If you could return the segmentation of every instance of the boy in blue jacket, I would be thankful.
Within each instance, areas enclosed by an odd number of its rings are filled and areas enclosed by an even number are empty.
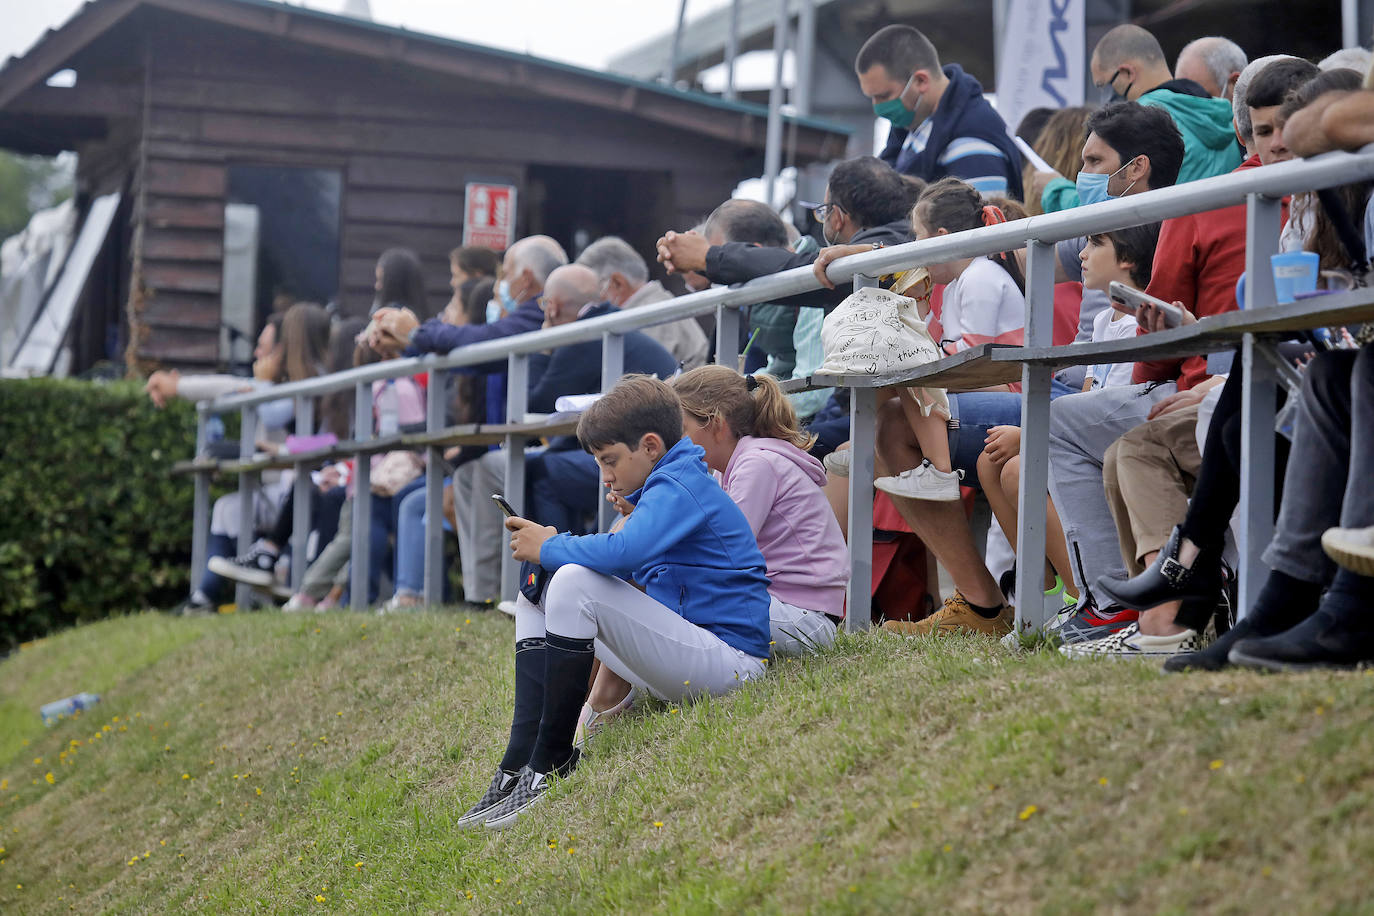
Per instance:
[[[506,520],[515,558],[538,563],[552,574],[540,607],[521,597],[516,604],[515,706],[508,747],[484,796],[460,819],[460,826],[506,827],[543,796],[554,776],[567,776],[579,760],[572,741],[595,657],[620,676],[662,700],[679,701],[703,694],[721,695],[764,673],[769,651],[769,600],[764,561],[744,515],[707,471],[702,450],[683,435],[680,403],[671,388],[651,376],[626,376],[581,416],[577,432],[581,444],[595,457],[611,499],[627,514],[619,531],[576,537],[519,517]]]

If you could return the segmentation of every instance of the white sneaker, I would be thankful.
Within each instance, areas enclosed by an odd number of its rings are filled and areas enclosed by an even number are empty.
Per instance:
[[[874,481],[877,488],[891,495],[921,500],[944,501],[957,501],[960,497],[960,482],[964,476],[961,470],[946,472],[936,469],[927,458],[918,467],[904,471],[896,476],[879,477]]]
[[[317,601],[304,593],[298,593],[290,597],[282,607],[282,611],[286,613],[296,613],[317,612]]]
[[[833,451],[826,455],[822,461],[824,467],[831,474],[837,477],[849,478],[852,450],[847,448]]]
[[[1140,633],[1137,623],[1133,622],[1122,629],[1099,639],[1060,646],[1060,653],[1069,658],[1111,658],[1120,659],[1131,658],[1166,659],[1175,655],[1201,650],[1204,645],[1204,638],[1196,631],[1189,629],[1179,634],[1168,636],[1152,636]]]
[[[423,610],[424,604],[423,599],[409,594],[405,595],[395,595],[382,604],[377,610],[378,615],[386,615],[400,613],[414,613]]]
[[[512,617],[516,617],[516,602],[512,600],[504,600],[497,603],[497,610]]]

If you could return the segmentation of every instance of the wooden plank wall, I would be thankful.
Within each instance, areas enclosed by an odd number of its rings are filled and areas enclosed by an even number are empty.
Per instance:
[[[486,86],[327,55],[231,29],[213,30],[191,21],[155,34],[146,169],[141,178],[146,195],[143,277],[154,293],[144,314],[151,331],[138,354],[145,359],[209,365],[217,359],[227,167],[231,165],[291,165],[338,169],[344,174],[341,221],[340,303],[345,313],[364,313],[372,301],[375,259],[386,247],[403,246],[417,250],[424,264],[432,311],[448,301],[448,252],[461,243],[464,183],[472,179],[505,180],[525,190],[528,163],[682,172],[681,188],[694,199],[645,202],[660,217],[704,213],[725,197],[748,165],[738,148],[612,112],[506,95]]]

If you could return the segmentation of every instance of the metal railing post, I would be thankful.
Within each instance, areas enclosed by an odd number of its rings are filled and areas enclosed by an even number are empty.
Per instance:
[[[423,599],[425,607],[433,607],[442,603],[445,571],[443,549],[444,545],[443,528],[443,447],[431,444],[426,451],[427,456],[425,476],[425,511]],[[426,432],[433,434],[443,429],[446,417],[448,372],[430,371],[426,408]]]
[[[603,336],[601,393],[609,391],[624,373],[624,335],[608,333]],[[604,499],[606,491],[600,480],[598,472],[596,485],[597,489],[597,505],[598,531],[607,532],[618,515],[610,503]]]
[[[851,571],[844,624],[847,632],[856,632],[870,628],[871,622],[873,566],[873,490],[876,429],[877,391],[870,387],[851,387],[850,439],[851,457],[848,500],[848,533]],[[854,290],[878,285],[876,278],[857,273],[853,278]]]
[[[293,594],[300,591],[308,564],[308,546],[312,525],[311,498],[313,487],[309,464],[298,460],[294,465],[293,494],[293,524],[291,540],[290,586]],[[295,399],[295,428],[299,436],[312,435],[314,428],[314,402],[312,398],[298,395]],[[278,545],[282,550],[287,545]]]
[[[239,527],[236,546],[237,553],[242,556],[249,550],[255,538],[254,491],[260,486],[260,479],[254,471],[240,471],[238,478]],[[240,409],[241,425],[239,455],[241,461],[251,459],[256,449],[257,417],[257,407],[245,407]],[[250,586],[238,582],[235,586],[235,605],[242,610],[250,607],[252,590]]]
[[[524,436],[510,434],[505,437],[505,496],[518,514],[525,511],[525,473]],[[523,421],[528,405],[528,357],[523,354],[511,354],[508,359],[506,419],[508,423],[519,423]],[[502,537],[502,552],[500,593],[501,600],[514,600],[517,588],[518,563],[507,548],[503,530],[484,534],[479,531],[478,536]],[[477,498],[486,499],[489,494],[477,494]]]
[[[741,321],[741,312],[737,307],[718,305],[716,309],[716,364],[738,369],[739,344]]]
[[[1254,335],[1246,334],[1243,339],[1241,356],[1244,375],[1242,391],[1242,452],[1241,459],[1239,571],[1237,619],[1248,613],[1266,576],[1261,556],[1273,534],[1275,441],[1274,422],[1277,395],[1276,374],[1273,366],[1258,352]],[[1248,309],[1275,305],[1276,297],[1270,258],[1277,253],[1282,213],[1280,199],[1253,194],[1247,197],[1246,234],[1246,301],[1243,305]]]
[[[1041,627],[1047,618],[1043,589],[1046,542],[1048,477],[1048,435],[1050,412],[1050,385],[1052,370],[1049,366],[1022,365],[1021,476],[1018,504],[1016,607],[1016,632]],[[1051,346],[1054,314],[1054,246],[1031,240],[1027,247],[1027,323],[1024,336],[1025,344],[1034,347]]]
[[[206,569],[210,520],[210,506],[209,489],[212,472],[207,470],[195,472],[193,487],[193,522],[190,591],[197,589]],[[203,405],[198,405],[195,458],[206,455],[208,414]]]
[[[355,611],[367,610],[369,602],[368,588],[370,557],[370,540],[372,511],[370,481],[370,455],[361,452],[356,454],[353,473],[354,489],[350,561],[350,608]],[[373,438],[372,384],[368,382],[360,382],[355,385],[354,439],[360,443]]]

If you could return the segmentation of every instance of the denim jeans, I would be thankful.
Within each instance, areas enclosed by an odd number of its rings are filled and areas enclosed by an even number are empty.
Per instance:
[[[396,501],[395,554],[394,581],[396,594],[416,596],[423,594],[423,587],[426,505],[426,494],[422,476],[418,486],[406,488]],[[445,487],[450,483],[447,477],[444,481]]]
[[[952,418],[958,420],[958,428],[949,430],[949,444],[953,469],[964,471],[963,485],[978,488],[977,461],[983,450],[988,432],[995,426],[1020,426],[1022,394],[1003,391],[972,391],[948,394]],[[1056,380],[1051,380],[1051,400],[1074,392],[1071,388]]]

